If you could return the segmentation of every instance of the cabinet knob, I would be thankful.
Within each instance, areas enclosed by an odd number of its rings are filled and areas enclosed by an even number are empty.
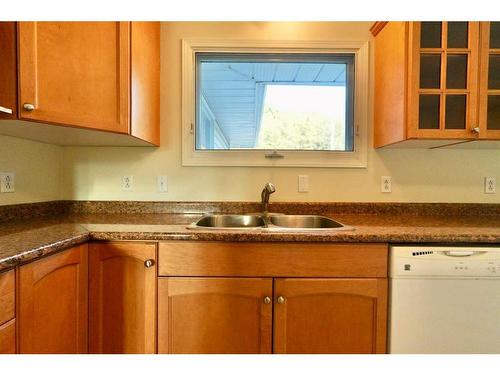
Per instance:
[[[284,304],[286,300],[285,297],[281,296],[280,295],[277,299],[277,303],[280,304]]]
[[[263,300],[264,304],[270,304],[271,302],[271,298],[269,296],[265,296]]]
[[[23,105],[23,109],[30,112],[34,110],[35,108],[35,106],[33,104],[29,103],[24,103]]]
[[[472,128],[472,133],[477,134],[481,133],[480,132],[480,128],[479,127],[476,127]]]
[[[152,267],[155,263],[156,262],[152,259],[148,259],[144,261],[144,264],[146,268],[148,268]]]

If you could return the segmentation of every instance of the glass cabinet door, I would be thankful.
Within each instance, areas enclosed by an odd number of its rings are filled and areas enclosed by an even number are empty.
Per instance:
[[[477,80],[479,33],[479,22],[413,22],[412,27],[412,53],[411,57],[413,98],[412,103],[413,133],[408,135],[418,138],[474,138],[473,128],[477,127]]]
[[[480,127],[482,132],[481,137],[491,139],[500,139],[500,22],[481,22],[481,29],[480,60],[481,63],[480,76],[480,94],[479,117]]]

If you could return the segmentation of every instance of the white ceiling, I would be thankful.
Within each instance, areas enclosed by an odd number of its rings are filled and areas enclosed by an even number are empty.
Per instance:
[[[203,62],[201,68],[200,79],[200,88],[221,129],[228,140],[231,148],[252,148],[257,139],[264,95],[265,84],[318,84],[332,86],[343,86],[346,82],[346,65],[342,63],[277,63]]]

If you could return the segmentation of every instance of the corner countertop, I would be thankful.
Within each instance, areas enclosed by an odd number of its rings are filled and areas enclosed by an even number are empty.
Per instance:
[[[268,231],[259,229],[245,230],[190,230],[185,227],[199,218],[199,214],[124,213],[108,214],[97,213],[93,214],[70,214],[54,217],[30,219],[11,224],[3,224],[0,228],[0,271],[31,261],[45,255],[91,240],[132,240],[155,241],[181,240],[200,241],[308,242],[397,243],[500,243],[500,215],[414,215],[381,213],[377,214],[323,214],[354,228],[353,230],[337,231],[303,231],[299,232],[283,231]]]

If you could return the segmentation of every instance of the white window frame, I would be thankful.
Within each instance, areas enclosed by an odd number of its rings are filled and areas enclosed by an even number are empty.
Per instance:
[[[367,143],[368,131],[369,63],[369,41],[286,41],[238,40],[182,39],[182,166],[238,166],[269,167],[324,167],[347,168],[367,168]],[[284,158],[265,158],[266,154],[270,154],[270,150],[195,150],[196,93],[196,55],[200,52],[251,53],[284,53],[288,54],[299,53],[318,54],[347,53],[354,54],[355,75],[354,102],[354,151],[304,151],[300,150],[292,151],[278,150]]]

